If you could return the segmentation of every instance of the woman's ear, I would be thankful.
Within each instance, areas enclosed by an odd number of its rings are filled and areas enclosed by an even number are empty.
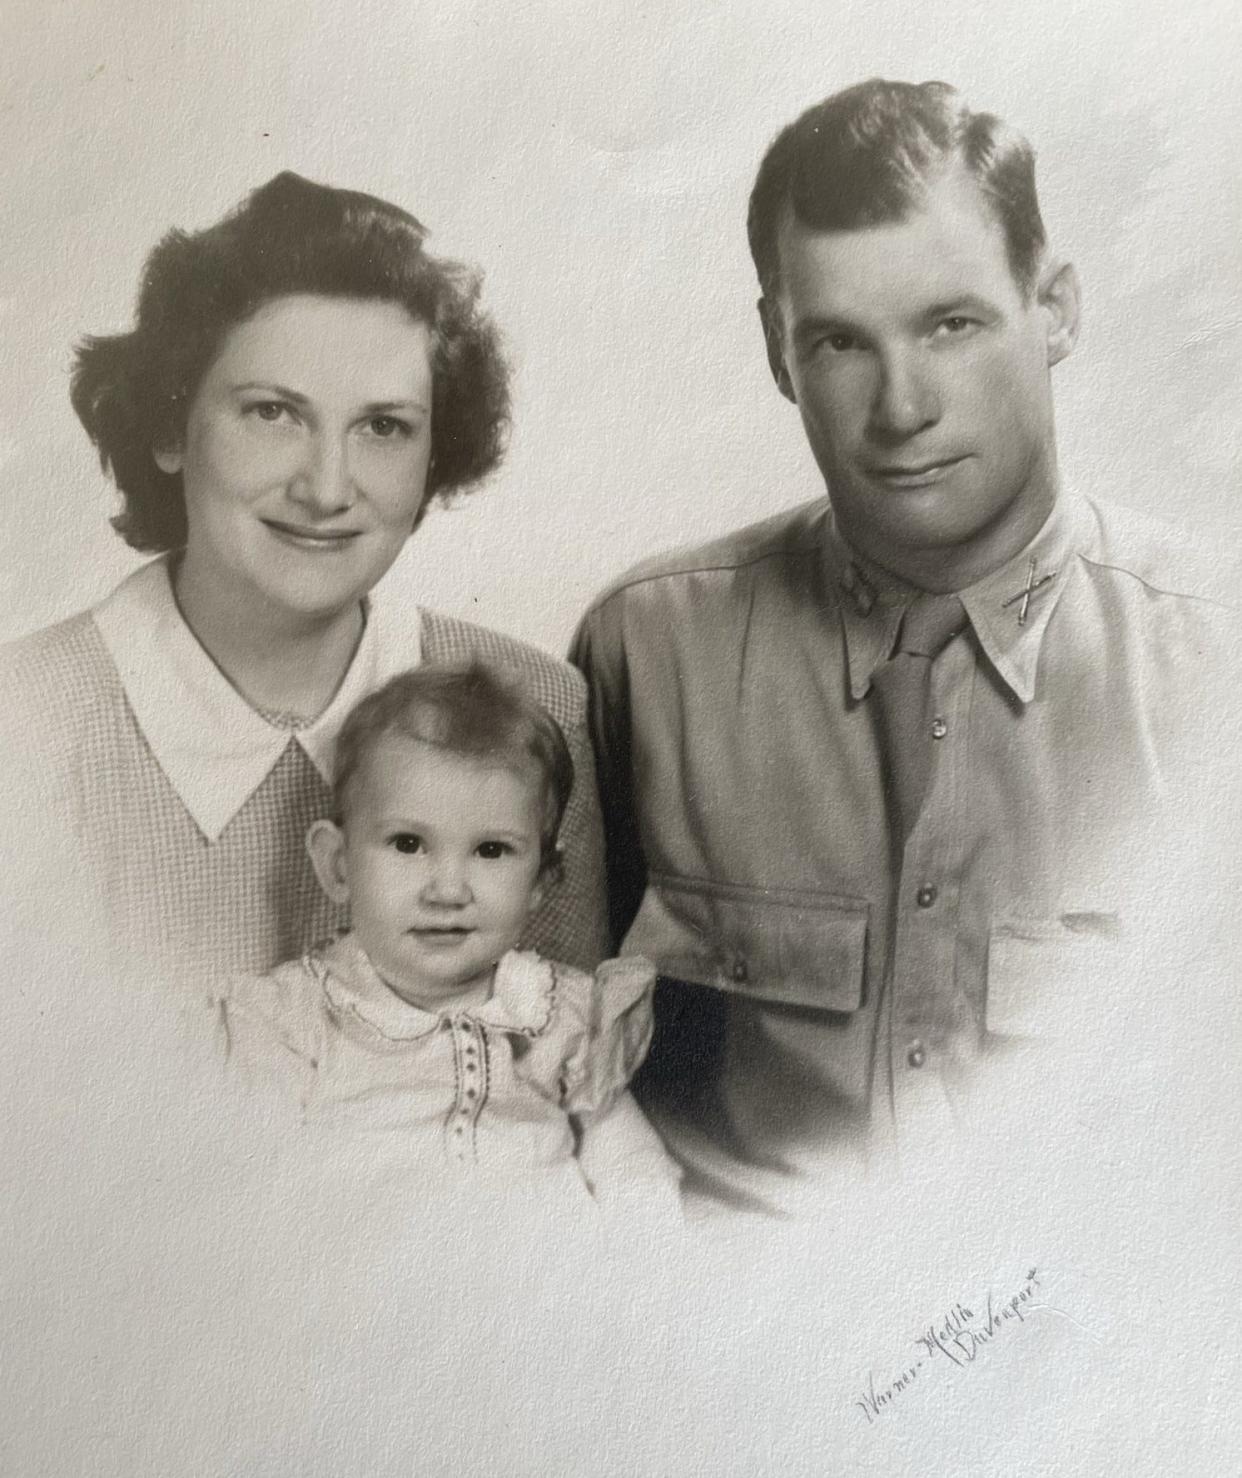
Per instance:
[[[184,458],[182,448],[179,446],[170,448],[153,448],[153,458],[160,470],[167,474],[175,474],[182,470]]]
[[[314,872],[322,890],[331,902],[338,905],[347,905],[350,897],[344,833],[336,823],[326,819],[320,819],[313,822],[307,833],[306,844]]]
[[[1080,288],[1075,268],[1069,261],[1054,259],[1043,269],[1037,289],[1038,304],[1046,316],[1047,362],[1049,366],[1057,364],[1071,353],[1078,337],[1081,309]]]

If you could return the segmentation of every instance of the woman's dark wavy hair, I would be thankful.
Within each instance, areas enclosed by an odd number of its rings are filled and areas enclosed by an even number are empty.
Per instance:
[[[551,715],[531,696],[516,677],[476,660],[465,664],[425,664],[397,675],[358,703],[346,717],[335,745],[334,812],[338,826],[346,823],[351,783],[383,738],[392,733],[423,743],[467,761],[504,768],[534,777],[541,794],[541,870],[546,878],[559,879],[562,861],[556,840],[574,783],[574,766],[563,732]]]
[[[374,196],[321,185],[286,171],[251,193],[229,216],[199,232],[169,231],[145,262],[132,332],[85,339],[77,349],[71,388],[72,405],[124,499],[113,526],[133,548],[152,552],[180,548],[186,540],[186,521],[181,474],[161,471],[152,452],[182,444],[189,404],[229,331],[275,297],[304,294],[394,302],[430,329],[433,399],[428,497],[464,489],[495,468],[503,456],[509,425],[508,370],[495,327],[479,305],[480,274],[459,264],[435,258],[423,250],[427,231],[412,215]]]
[[[1003,230],[1011,275],[1025,294],[1034,290],[1046,241],[1036,192],[1033,150],[1024,137],[993,114],[971,112],[955,89],[941,81],[917,84],[871,79],[836,93],[806,111],[778,134],[762,160],[749,202],[748,237],[763,296],[773,298],[779,289],[778,232],[787,207],[799,222],[815,231],[851,230],[903,220],[923,203],[929,184],[949,165],[959,162],[972,177]]]

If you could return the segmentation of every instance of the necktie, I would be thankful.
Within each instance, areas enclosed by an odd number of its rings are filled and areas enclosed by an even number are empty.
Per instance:
[[[886,791],[902,838],[908,837],[918,818],[930,774],[933,748],[931,697],[931,672],[933,660],[969,624],[966,612],[958,596],[923,594],[916,597],[905,612],[893,654],[873,675],[872,690],[883,756]]]

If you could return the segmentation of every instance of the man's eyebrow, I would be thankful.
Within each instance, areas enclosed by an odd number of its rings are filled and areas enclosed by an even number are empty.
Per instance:
[[[960,294],[950,296],[934,303],[925,310],[922,316],[929,321],[951,316],[964,310],[981,315],[993,315],[996,311],[996,305],[988,299],[971,292],[965,291]]]
[[[856,335],[864,332],[858,325],[851,323],[848,319],[836,314],[813,313],[798,319],[793,327],[792,334],[795,339],[802,340],[817,334],[838,332]]]

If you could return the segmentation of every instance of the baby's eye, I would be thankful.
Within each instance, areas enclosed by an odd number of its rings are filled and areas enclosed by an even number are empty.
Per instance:
[[[395,834],[389,838],[389,844],[396,852],[404,854],[414,854],[422,850],[423,844],[422,838],[418,834],[402,832]]]
[[[512,854],[513,849],[509,844],[499,841],[483,841],[476,849],[479,856],[486,860],[496,860]]]

